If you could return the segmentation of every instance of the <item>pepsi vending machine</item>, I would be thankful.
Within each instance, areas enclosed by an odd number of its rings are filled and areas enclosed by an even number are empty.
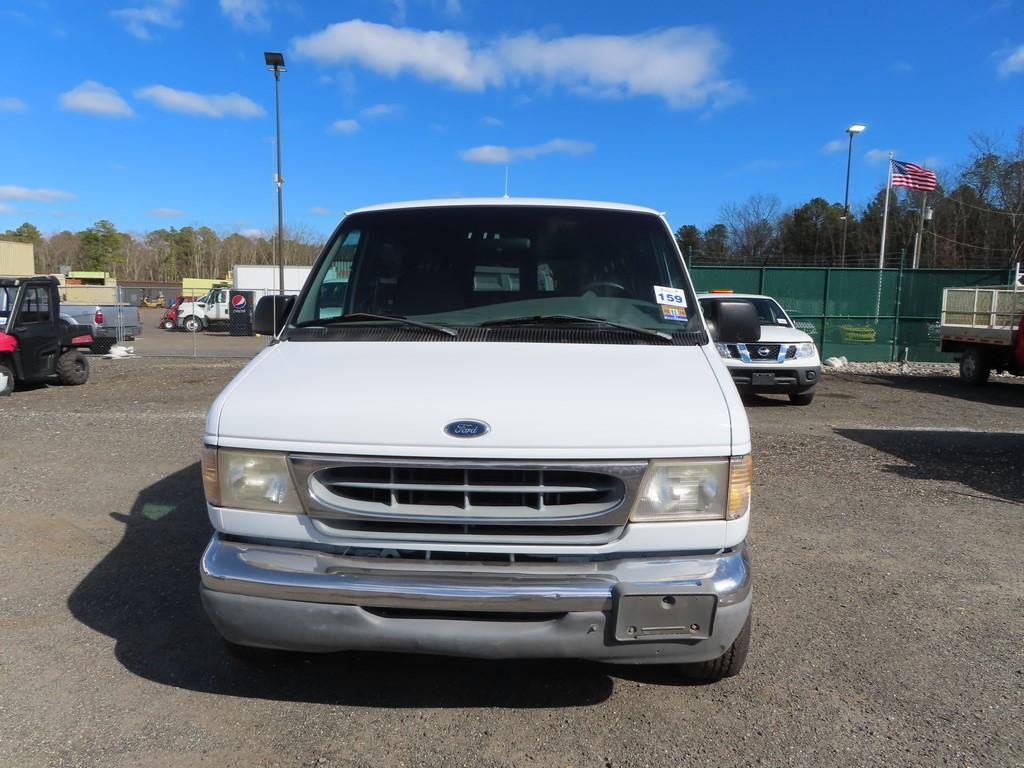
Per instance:
[[[230,290],[229,295],[229,331],[231,336],[250,336],[254,335],[252,320],[254,298],[253,291],[239,290]]]

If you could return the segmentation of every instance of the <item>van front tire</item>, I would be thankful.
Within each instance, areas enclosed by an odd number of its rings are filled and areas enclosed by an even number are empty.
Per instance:
[[[730,648],[721,657],[704,662],[680,665],[680,671],[684,679],[688,682],[698,684],[707,684],[717,682],[724,678],[738,675],[743,668],[749,651],[751,631],[751,617],[749,613],[742,629]]]

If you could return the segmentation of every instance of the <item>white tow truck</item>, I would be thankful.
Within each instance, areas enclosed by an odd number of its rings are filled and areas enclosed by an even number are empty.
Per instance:
[[[419,202],[370,207],[348,214],[325,247],[299,297],[266,296],[258,303],[252,324],[275,339],[231,381],[208,410],[202,464],[209,516],[215,531],[200,563],[201,597],[208,616],[235,653],[254,648],[319,652],[371,650],[497,658],[585,658],[613,663],[676,665],[691,679],[714,680],[740,672],[750,643],[752,583],[747,547],[752,477],[751,442],[744,406],[710,335],[672,232],[662,215],[645,207],[576,201],[489,198]],[[716,332],[721,343],[756,343],[762,330],[757,312],[747,300],[723,300],[717,307]],[[351,275],[339,292],[337,275]]]

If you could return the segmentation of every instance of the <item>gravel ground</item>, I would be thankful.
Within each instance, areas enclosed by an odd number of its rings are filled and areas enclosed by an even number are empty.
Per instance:
[[[743,674],[713,686],[683,687],[664,671],[576,663],[475,661],[388,655],[287,656],[263,667],[248,666],[225,655],[198,602],[197,562],[208,534],[196,459],[204,409],[242,362],[159,359],[94,360],[93,378],[84,388],[37,387],[0,402],[4,487],[0,509],[5,544],[0,550],[0,766],[278,766],[389,765],[686,766],[711,765],[812,766],[1023,766],[1024,762],[1023,634],[1024,381],[1004,379],[972,391],[950,377],[839,373],[826,377],[812,406],[795,408],[779,398],[756,397],[748,403],[756,450],[756,493],[750,541],[756,569],[755,640]]]

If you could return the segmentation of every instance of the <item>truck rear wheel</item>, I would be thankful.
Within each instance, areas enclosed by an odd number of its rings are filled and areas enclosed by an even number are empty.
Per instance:
[[[983,352],[975,347],[967,347],[961,355],[959,372],[961,380],[969,385],[976,386],[983,384],[988,380],[991,370],[987,357]]]
[[[67,350],[58,359],[56,369],[57,376],[61,384],[68,385],[83,385],[89,378],[89,363],[86,357],[78,350]]]
[[[726,653],[716,659],[698,663],[681,665],[681,672],[686,681],[701,684],[714,683],[724,678],[737,675],[743,668],[749,651],[751,631],[751,614],[749,614],[739,634]]]
[[[8,396],[13,392],[14,384],[14,373],[11,367],[5,363],[0,363],[0,397],[4,396]]]

